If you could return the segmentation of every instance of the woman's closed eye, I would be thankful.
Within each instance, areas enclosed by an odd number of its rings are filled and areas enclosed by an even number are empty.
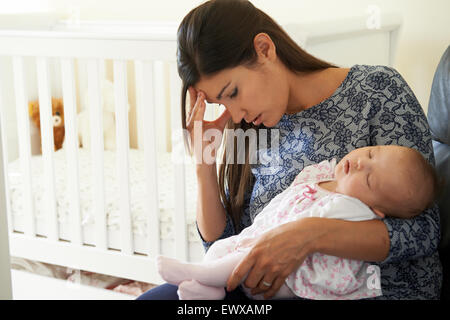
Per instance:
[[[236,87],[231,94],[228,96],[231,98],[233,98],[237,96],[238,90]]]
[[[367,180],[367,185],[369,188],[370,190],[370,181],[369,183],[370,171],[367,175],[366,182]],[[373,158],[372,151],[370,148],[368,154],[369,159],[372,159]]]

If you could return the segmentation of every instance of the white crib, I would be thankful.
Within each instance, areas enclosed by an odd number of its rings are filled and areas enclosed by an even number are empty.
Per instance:
[[[48,28],[35,30],[0,30],[0,68],[5,71],[0,78],[0,128],[4,179],[0,179],[0,196],[6,199],[0,203],[0,214],[6,213],[7,226],[0,225],[1,232],[8,229],[10,255],[72,268],[157,284],[162,282],[154,263],[154,257],[160,253],[195,262],[203,257],[203,249],[195,228],[195,208],[196,194],[194,170],[182,147],[180,107],[180,81],[176,69],[176,24],[125,23],[86,23],[73,27],[60,22]],[[303,25],[285,25],[286,30],[312,54],[342,66],[349,66],[356,63],[392,65],[400,21],[397,15],[383,15],[380,25],[374,29],[366,27],[367,17]],[[104,151],[100,102],[100,81],[108,73],[114,80],[117,151]],[[80,94],[84,87],[80,83],[80,65],[84,68],[87,92],[91,100],[98,103],[88,106],[91,123],[91,151],[85,152],[77,147],[77,112]],[[41,113],[42,155],[32,155],[30,119],[27,113],[33,82],[37,90]],[[65,117],[65,148],[53,152],[53,133],[51,119],[51,97],[59,94],[63,98]],[[83,208],[83,195],[80,188],[88,180],[92,199],[87,216]],[[137,218],[133,211],[134,180],[140,183],[140,213]],[[134,94],[136,99],[132,104],[134,122],[130,120],[126,108],[129,97]],[[117,186],[113,194],[109,191],[110,183],[105,177],[106,172],[115,175],[114,182]],[[118,215],[112,217],[108,206],[111,197],[118,206]],[[169,217],[170,236],[162,237],[164,226],[163,216]],[[161,203],[161,188],[169,190],[165,201],[169,208],[167,213]],[[91,170],[86,176],[80,175],[80,164],[87,161]],[[7,267],[0,267],[0,278],[8,282]],[[14,197],[14,178],[22,182],[17,184],[21,197]],[[66,216],[61,213],[61,196],[65,196]],[[36,189],[41,195],[39,215],[36,206]],[[211,108],[208,118],[216,116],[220,110]],[[62,195],[60,187],[66,185],[66,190]],[[67,174],[61,183],[61,176],[61,172]]]

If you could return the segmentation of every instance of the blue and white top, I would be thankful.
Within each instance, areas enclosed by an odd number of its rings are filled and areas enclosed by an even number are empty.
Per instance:
[[[287,188],[304,167],[335,157],[338,161],[353,149],[366,146],[395,144],[418,149],[434,166],[434,157],[429,127],[422,108],[407,83],[395,69],[384,66],[353,65],[342,83],[330,97],[318,104],[299,113],[283,116],[277,125],[267,130],[279,130],[279,162],[277,166],[259,163],[252,165],[253,185],[245,200],[244,214],[241,220],[241,229],[251,225],[254,219],[273,198]],[[436,206],[411,219],[402,219],[387,217],[381,220],[386,224],[390,239],[390,249],[388,257],[378,264],[381,271],[382,299],[439,299],[442,281],[442,268],[437,250],[440,238],[440,225],[438,208]],[[231,219],[227,216],[227,225],[220,239],[236,234]],[[271,149],[258,149],[258,156],[270,156]],[[203,241],[206,251],[212,243]]]

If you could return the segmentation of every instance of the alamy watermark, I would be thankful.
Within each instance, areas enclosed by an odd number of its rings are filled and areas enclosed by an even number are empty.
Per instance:
[[[366,271],[369,275],[370,274],[367,279],[367,288],[371,290],[379,290],[381,289],[380,276],[381,275],[380,271],[380,267],[376,265],[369,265]]]
[[[377,30],[381,28],[381,10],[379,6],[375,5],[372,4],[367,7],[366,12],[369,15],[366,21],[366,25],[368,29],[372,30],[373,29],[377,29]]]
[[[179,164],[184,163],[191,164],[193,160],[186,156],[187,152],[184,142],[186,138],[190,142],[194,153],[194,160],[196,164],[204,164],[222,163],[222,157],[217,156],[218,151],[223,142],[223,136],[226,136],[225,150],[226,164],[245,164],[245,151],[246,139],[248,142],[249,164],[259,164],[277,166],[281,163],[279,148],[280,134],[278,129],[257,129],[251,128],[244,131],[243,129],[224,129],[223,132],[217,129],[208,129],[203,132],[202,121],[195,121],[193,131],[194,141],[190,141],[190,134],[187,129],[175,130],[172,134],[172,161]],[[203,142],[210,142],[204,148]],[[270,147],[269,144],[269,130],[270,132]]]

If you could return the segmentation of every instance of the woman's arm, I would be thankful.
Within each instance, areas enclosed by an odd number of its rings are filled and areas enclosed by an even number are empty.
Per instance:
[[[401,75],[393,68],[380,66],[365,79],[364,85],[373,90],[369,99],[374,101],[369,111],[378,110],[369,121],[371,140],[372,145],[383,145],[394,144],[417,149],[434,166],[434,158],[431,135],[426,117],[422,108],[410,87]],[[382,220],[388,229],[390,241],[390,250],[388,255],[382,263],[394,263],[407,260],[414,260],[424,256],[429,256],[437,250],[440,238],[440,228],[439,209],[435,206],[425,211],[413,219],[400,219],[388,217]],[[381,102],[379,108],[374,108],[377,101]]]
[[[202,238],[204,242],[212,242],[220,238],[223,233],[227,223],[226,212],[222,203],[220,200],[217,178],[216,165],[197,165],[198,196],[197,205],[197,226]]]
[[[234,230],[222,203],[220,199],[220,195],[218,186],[216,164],[206,163],[203,158],[203,151],[206,147],[210,147],[211,141],[204,140],[204,133],[211,129],[218,130],[222,133],[227,122],[232,117],[226,109],[215,121],[204,121],[205,111],[206,106],[204,93],[196,91],[193,87],[189,87],[190,103],[190,109],[186,124],[186,128],[190,134],[190,141],[194,154],[197,166],[196,170],[198,185],[197,216],[196,218],[197,228],[206,251],[212,243],[212,242],[220,238],[224,238],[234,234]],[[201,123],[200,132],[196,132],[195,127],[196,123]]]
[[[401,219],[388,217],[382,220],[386,226],[391,241],[389,255],[380,263],[394,263],[406,260],[414,260],[424,256],[430,256],[438,249],[440,238],[440,220],[438,208],[436,204],[433,208],[426,210],[419,215],[411,219]]]
[[[350,259],[366,261],[379,262],[385,260],[389,253],[390,245],[389,233],[385,224],[380,220],[359,221],[355,222],[335,219],[309,218],[310,219],[320,219],[315,222],[311,222],[312,225],[323,230],[321,233],[311,244],[310,252],[318,252],[329,255]]]

